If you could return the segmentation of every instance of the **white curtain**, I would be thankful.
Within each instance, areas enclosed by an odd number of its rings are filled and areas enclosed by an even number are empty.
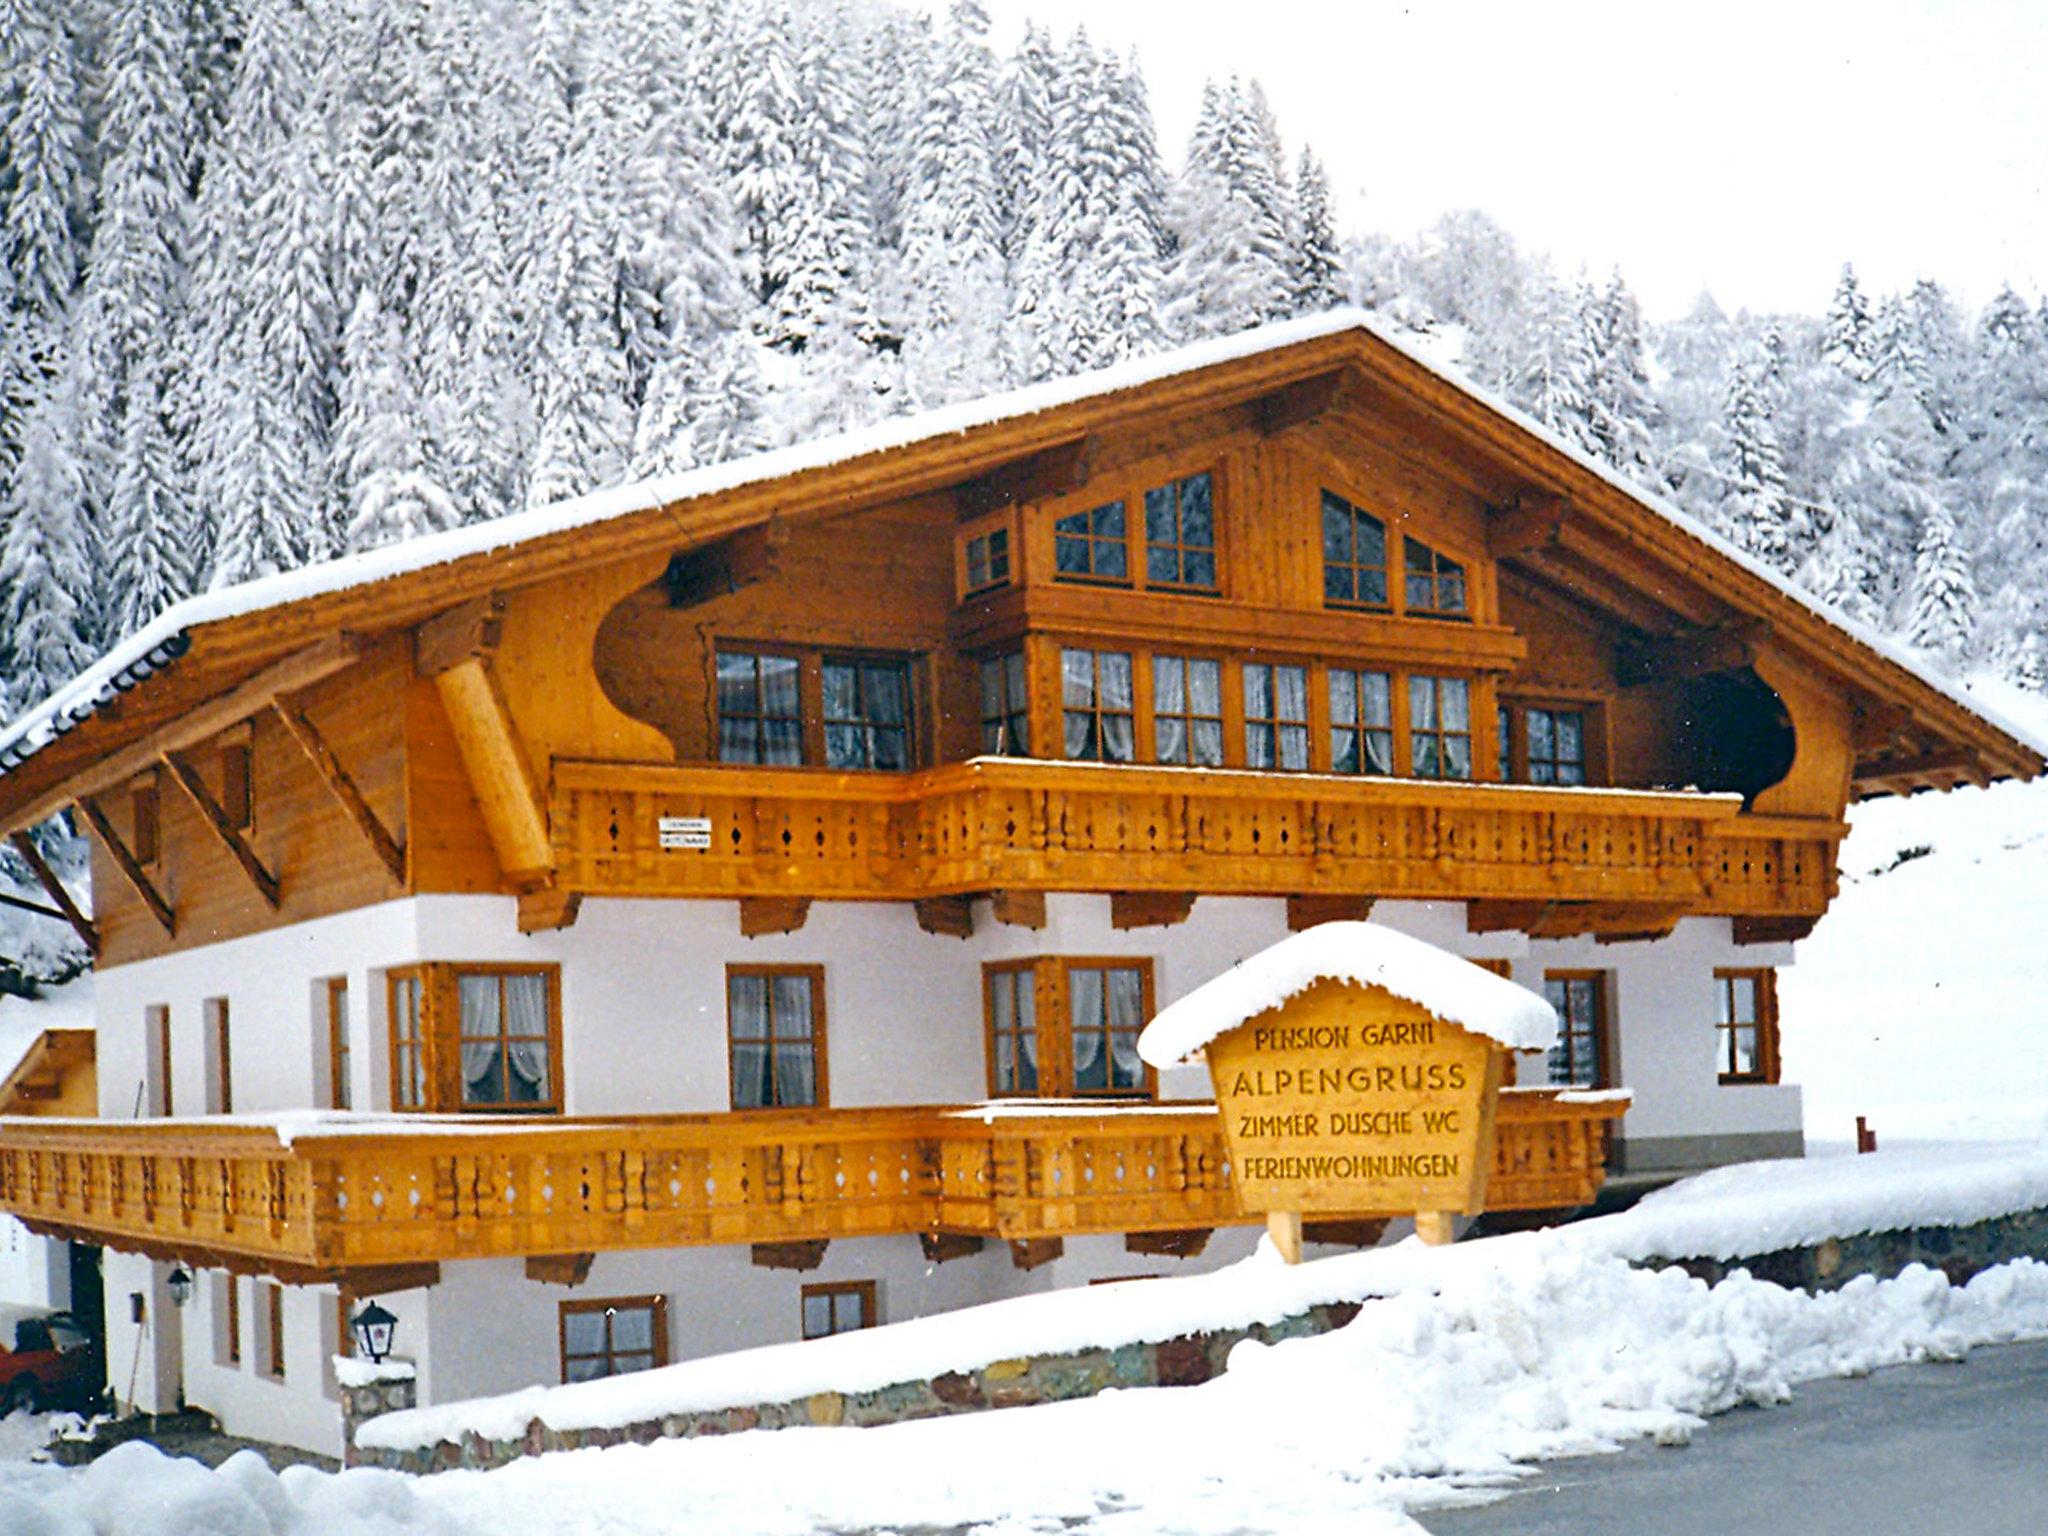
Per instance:
[[[1119,968],[1109,971],[1108,1023],[1113,1070],[1111,1087],[1134,1088],[1143,1083],[1143,1066],[1137,1049],[1138,1033],[1143,1024],[1143,997],[1141,973],[1134,969]]]
[[[758,976],[734,976],[729,991],[729,1012],[733,1084],[732,1093],[735,1107],[762,1107],[768,1104],[768,996],[766,979]]]
[[[503,1097],[502,1083],[498,1080],[502,1030],[499,1005],[498,977],[465,975],[458,978],[460,1017],[460,1064],[465,1086],[464,1100],[471,1102],[499,1102]]]
[[[546,977],[539,975],[519,975],[505,978],[509,1059],[512,1075],[509,1097],[516,1101],[537,1101],[547,1097],[549,1072],[548,1051],[548,990]]]
[[[1107,1075],[1101,1060],[1103,1045],[1103,974],[1099,970],[1077,969],[1069,970],[1068,977],[1074,1077],[1077,1090],[1108,1087]]]
[[[816,1103],[814,1018],[811,979],[803,975],[779,975],[773,978],[771,1007],[774,1057],[775,1100],[780,1105],[812,1105]]]

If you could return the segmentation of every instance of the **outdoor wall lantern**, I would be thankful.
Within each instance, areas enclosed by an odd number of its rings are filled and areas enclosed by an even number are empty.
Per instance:
[[[395,1315],[380,1306],[374,1299],[351,1319],[351,1326],[359,1355],[367,1359],[373,1364],[381,1363],[389,1354],[397,1321]]]
[[[176,1264],[166,1277],[165,1284],[174,1307],[182,1309],[187,1303],[193,1291],[194,1282],[191,1273],[181,1264]]]

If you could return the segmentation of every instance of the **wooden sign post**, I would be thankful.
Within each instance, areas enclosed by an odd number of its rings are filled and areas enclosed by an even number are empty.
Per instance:
[[[1299,1262],[1303,1215],[1413,1214],[1424,1242],[1450,1242],[1452,1215],[1481,1212],[1493,1153],[1493,1119],[1505,1059],[1501,1045],[1376,986],[1324,979],[1210,1040],[1206,1051],[1241,1206],[1247,1214],[1265,1213],[1274,1244],[1288,1262]]]

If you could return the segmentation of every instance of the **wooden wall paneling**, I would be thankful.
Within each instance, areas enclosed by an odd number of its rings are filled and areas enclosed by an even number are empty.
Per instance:
[[[1768,643],[1757,648],[1753,670],[1780,697],[1791,719],[1795,735],[1795,758],[1785,777],[1756,796],[1754,810],[1763,815],[1815,815],[1839,819],[1846,803],[1855,766],[1853,717],[1847,696],[1815,678],[1809,670]]]
[[[332,748],[297,703],[280,698],[272,705],[289,738],[303,751],[315,773],[334,798],[338,807],[363,836],[396,883],[403,884],[406,878],[404,851],[368,802]]]
[[[258,857],[241,831],[236,828],[195,766],[183,753],[167,753],[162,760],[171,777],[184,792],[198,813],[200,825],[210,831],[246,877],[262,899],[275,911],[281,906],[279,879]]]

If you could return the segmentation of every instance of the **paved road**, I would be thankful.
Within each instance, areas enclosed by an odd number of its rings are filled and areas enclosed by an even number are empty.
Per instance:
[[[1803,1536],[2039,1536],[2048,1530],[2048,1342],[1976,1349],[1965,1364],[1901,1366],[1862,1380],[1816,1381],[1796,1388],[1792,1404],[1765,1410],[1738,1410],[1713,1419],[1684,1450],[1637,1444],[1618,1454],[1548,1463],[1521,1489],[1491,1506],[1417,1515],[1438,1536],[1721,1536],[1745,1532],[1788,1532]]]

